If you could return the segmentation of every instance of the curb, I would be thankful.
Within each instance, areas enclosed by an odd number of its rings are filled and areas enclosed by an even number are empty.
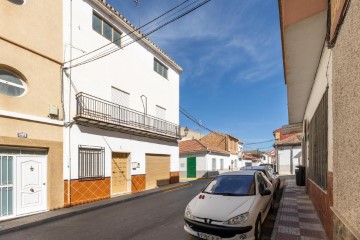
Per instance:
[[[33,227],[41,225],[47,223],[70,217],[92,211],[97,210],[108,207],[123,203],[157,194],[157,193],[166,192],[178,189],[187,187],[191,185],[188,181],[187,183],[178,184],[174,186],[169,186],[161,188],[149,190],[149,192],[143,192],[140,194],[132,196],[128,194],[129,198],[120,199],[117,201],[109,202],[93,206],[90,206],[86,208],[80,209],[57,215],[52,216],[42,219],[30,221],[26,223],[20,224],[16,226],[6,228],[2,230],[1,221],[0,224],[0,236],[8,233]],[[4,222],[14,221],[17,219],[22,219],[22,217],[17,218],[9,220]],[[36,215],[29,215],[29,218],[34,216]],[[38,213],[39,216],[45,213]],[[57,210],[52,210],[48,212],[56,211]],[[62,208],[58,210],[66,209],[66,208]],[[71,209],[71,207],[67,208]],[[77,205],[80,206],[82,205]]]
[[[276,235],[279,223],[281,212],[281,211],[283,204],[285,190],[287,187],[287,181],[288,183],[287,179],[284,179],[284,185],[282,197],[280,201],[276,217],[272,233],[271,238],[269,239],[274,240],[276,239]]]

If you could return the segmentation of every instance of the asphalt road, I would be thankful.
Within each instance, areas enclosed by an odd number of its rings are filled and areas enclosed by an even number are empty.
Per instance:
[[[183,229],[184,223],[183,216],[186,205],[204,186],[209,181],[205,180],[193,181],[191,186],[167,192],[159,193],[109,207],[93,211],[56,221],[4,235],[0,235],[0,239],[13,240],[11,239],[22,240],[32,239],[41,240],[45,239],[58,240],[80,240],[84,239],[89,240],[112,239],[131,240],[165,240],[169,239],[173,240],[182,239],[188,240],[193,239]],[[263,226],[264,230],[264,239],[270,239],[276,211],[269,215]]]

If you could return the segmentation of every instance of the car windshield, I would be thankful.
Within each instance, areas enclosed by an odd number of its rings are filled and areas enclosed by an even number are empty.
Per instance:
[[[255,195],[254,176],[252,175],[223,175],[216,177],[213,181],[209,183],[203,192],[206,193],[211,194],[231,196],[246,196]]]

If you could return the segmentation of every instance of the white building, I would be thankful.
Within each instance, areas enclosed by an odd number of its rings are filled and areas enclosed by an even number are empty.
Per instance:
[[[301,133],[297,133],[299,134],[294,134],[282,140],[276,141],[275,145],[277,152],[277,170],[279,174],[284,175],[295,174],[295,170],[296,166],[304,164],[303,163],[301,157],[302,157],[301,138]]]
[[[65,118],[68,123],[64,133],[64,176],[65,204],[76,204],[110,197],[114,195],[140,191],[171,183],[178,182],[179,174],[178,140],[180,136],[179,125],[179,75],[183,70],[156,45],[136,31],[135,27],[105,1],[97,0],[74,1],[64,0],[64,27],[65,67],[63,77]],[[82,65],[83,61],[112,50],[116,51],[107,56]],[[106,45],[108,45],[93,54],[92,51]],[[77,58],[85,54],[89,54],[82,58]]]

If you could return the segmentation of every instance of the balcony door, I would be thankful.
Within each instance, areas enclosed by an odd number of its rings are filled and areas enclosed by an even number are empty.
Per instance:
[[[122,106],[120,107],[116,106],[115,105],[111,114],[113,121],[117,123],[127,123],[129,120],[127,115],[128,111],[121,107],[123,107],[129,108],[130,94],[114,87],[112,87],[111,90],[111,101],[117,105]]]

